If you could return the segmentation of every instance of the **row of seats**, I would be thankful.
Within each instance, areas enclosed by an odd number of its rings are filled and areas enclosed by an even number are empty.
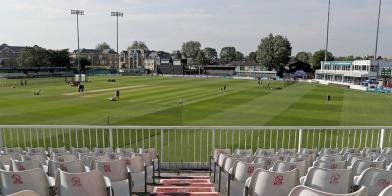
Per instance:
[[[250,149],[237,149],[231,152],[231,149],[215,149],[211,155],[211,168],[210,172],[214,172],[214,183],[218,177],[217,187],[219,192],[226,192],[230,195],[242,195],[273,196],[288,195],[292,189],[294,195],[299,192],[310,193],[301,195],[318,195],[310,192],[318,191],[328,194],[346,194],[363,195],[364,191],[367,195],[376,196],[388,186],[392,180],[391,162],[392,158],[392,152],[391,148],[382,149],[373,148],[366,148],[362,150],[350,148],[338,149],[330,149],[326,148],[321,150],[313,149],[302,149],[299,153],[294,149],[279,149],[276,153],[274,149],[257,149],[255,153]],[[298,187],[294,189],[297,185],[304,185]]]
[[[153,182],[156,177],[156,171],[160,175],[159,165],[160,165],[158,152],[154,148],[133,150],[132,148],[119,148],[114,151],[110,148],[96,148],[91,151],[87,148],[72,148],[68,152],[66,148],[50,148],[46,150],[43,148],[29,148],[25,151],[20,148],[3,148],[0,157],[0,190],[2,195],[12,194],[19,191],[30,190],[34,191],[39,195],[129,195],[136,190],[144,189],[147,193],[147,182]]]

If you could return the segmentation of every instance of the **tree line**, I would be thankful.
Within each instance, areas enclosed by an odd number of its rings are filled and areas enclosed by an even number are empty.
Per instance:
[[[67,67],[71,66],[70,59],[70,54],[68,50],[69,49],[55,50],[50,50],[38,46],[34,46],[32,47],[26,47],[22,50],[21,54],[17,59],[18,64],[19,66],[28,67]]]

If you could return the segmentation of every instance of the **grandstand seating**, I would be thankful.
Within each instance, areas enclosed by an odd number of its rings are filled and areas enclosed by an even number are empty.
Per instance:
[[[301,185],[292,189],[290,193],[289,192],[289,196],[367,196],[367,188],[365,187],[363,187],[359,190],[355,192],[346,194],[337,194],[325,192],[314,189]]]
[[[320,151],[313,149],[302,149],[298,152],[287,149],[280,149],[276,151],[272,149],[258,149],[253,152],[251,149],[215,149],[211,154],[211,170],[215,169],[218,181],[215,185],[223,195],[241,195],[245,194],[261,196],[266,195],[272,196],[279,195],[314,195],[326,196],[330,195],[363,196],[392,195],[387,188],[392,182],[391,164],[386,167],[387,160],[391,160],[392,156],[388,149],[371,148],[363,149],[345,148],[343,149],[324,149]],[[114,150],[110,148],[96,148],[91,151],[87,148],[71,148],[69,152],[65,147],[47,148],[26,148],[26,152],[21,148],[2,148],[0,156],[0,176],[4,179],[11,179],[9,183],[0,180],[2,195],[14,193],[25,190],[31,190],[40,195],[54,195],[56,185],[57,195],[93,194],[87,189],[72,186],[72,176],[78,178],[80,182],[97,191],[95,195],[128,195],[132,192],[147,192],[147,184],[160,176],[154,174],[159,166],[159,155],[155,149],[125,148]],[[14,180],[19,180],[22,178],[23,186],[10,184]],[[35,186],[34,178],[42,180]],[[19,176],[18,179],[14,179],[13,174]],[[293,188],[300,184],[304,185]]]

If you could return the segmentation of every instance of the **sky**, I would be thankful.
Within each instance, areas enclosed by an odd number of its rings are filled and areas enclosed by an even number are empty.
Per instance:
[[[171,51],[181,48],[182,43],[191,40],[199,40],[203,47],[212,47],[218,50],[226,46],[234,46],[240,51],[246,54],[256,50],[262,38],[270,33],[285,35],[292,44],[293,55],[300,51],[315,51],[325,47],[328,0],[77,0],[0,0],[0,43],[19,46],[30,45],[38,45],[49,49],[77,48],[76,16],[70,14],[70,9],[80,9],[85,11],[85,15],[80,17],[80,48],[94,48],[99,42],[107,42],[112,48],[116,49],[116,18],[110,16],[110,11],[119,11],[124,13],[124,17],[119,18],[119,50],[124,50],[135,40],[145,41],[150,49],[158,50]],[[336,56],[364,56],[374,53],[378,7],[378,0],[332,0],[329,50]],[[379,55],[392,58],[392,0],[383,0],[379,49]]]

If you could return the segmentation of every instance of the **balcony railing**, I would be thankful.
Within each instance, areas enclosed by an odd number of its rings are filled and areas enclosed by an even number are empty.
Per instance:
[[[233,149],[240,148],[252,149],[263,148],[286,148],[299,150],[303,148],[338,148],[349,147],[353,148],[376,147],[391,147],[392,127],[366,127],[360,126],[314,127],[306,126],[302,127],[256,126],[135,126],[87,126],[65,125],[0,125],[0,147],[68,147],[87,147],[91,149],[95,147],[107,147],[116,148],[129,147],[136,148],[156,148],[160,155],[161,161],[165,167],[186,168],[206,168],[209,156],[214,148],[229,148]]]

